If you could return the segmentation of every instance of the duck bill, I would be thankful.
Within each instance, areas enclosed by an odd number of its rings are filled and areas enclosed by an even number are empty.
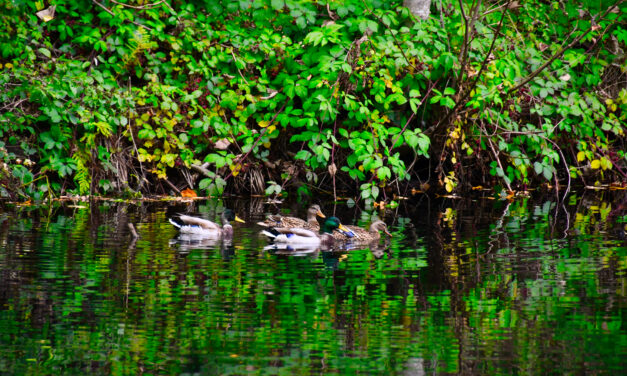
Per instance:
[[[351,230],[344,226],[345,225],[340,224],[338,228],[342,233],[350,238],[354,237],[356,235]]]
[[[384,233],[390,237],[392,237],[392,235],[387,229],[383,229]]]
[[[320,211],[322,210],[318,210],[316,214],[318,216],[322,218],[326,218],[326,216]]]
[[[245,223],[245,221],[236,215],[234,219],[236,222]]]

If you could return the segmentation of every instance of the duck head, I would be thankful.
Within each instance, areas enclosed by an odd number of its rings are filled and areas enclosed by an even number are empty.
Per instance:
[[[334,231],[332,230],[338,229],[343,232],[346,233],[351,233],[352,235],[352,231],[347,228],[343,225],[341,223],[338,217],[329,217],[325,222],[321,228],[321,232],[330,234]]]
[[[234,213],[233,210],[229,209],[225,209],[223,213],[222,214],[223,219],[225,219],[229,222],[234,221],[242,223],[245,223],[245,221],[243,220]]]

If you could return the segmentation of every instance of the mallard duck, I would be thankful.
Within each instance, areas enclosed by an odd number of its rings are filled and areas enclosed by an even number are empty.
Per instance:
[[[320,233],[316,233],[310,230],[302,228],[288,228],[274,227],[267,230],[263,230],[261,233],[267,236],[277,243],[294,244],[305,244],[317,246],[321,245],[326,246],[330,246],[335,242],[332,234],[333,230],[338,229],[342,231],[348,231],[344,225],[342,225],[337,217],[329,217],[324,223],[321,228]]]
[[[275,215],[268,216],[265,221],[257,223],[260,225],[266,227],[289,228],[297,228],[317,231],[321,228],[315,216],[318,216],[325,219],[327,217],[322,213],[319,205],[312,205],[307,211],[307,221],[296,217],[294,217]]]
[[[364,243],[374,241],[380,239],[380,235],[379,231],[383,231],[387,235],[391,237],[393,235],[388,231],[386,223],[380,220],[377,220],[370,225],[369,230],[367,230],[357,226],[345,226],[348,230],[343,232],[337,231],[333,232],[334,239],[339,240],[349,240],[354,243]],[[354,236],[350,236],[351,233]]]
[[[178,215],[169,219],[170,223],[179,229],[181,234],[185,234],[194,235],[207,238],[219,238],[228,239],[233,237],[233,229],[230,222],[234,220],[238,222],[245,223],[242,219],[237,216],[231,209],[225,209],[221,215],[222,227],[211,221],[196,217],[185,215]]]

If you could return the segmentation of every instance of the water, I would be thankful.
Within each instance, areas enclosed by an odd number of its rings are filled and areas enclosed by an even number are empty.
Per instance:
[[[105,201],[86,203],[58,203],[45,207],[3,205],[0,215],[0,374],[226,374],[230,375],[355,374],[616,374],[624,372],[627,363],[626,296],[627,245],[624,237],[627,214],[623,192],[573,195],[561,206],[552,198],[529,198],[508,202],[484,198],[457,200],[416,197],[385,213],[322,203],[324,212],[337,215],[346,223],[367,224],[375,215],[385,219],[395,237],[375,248],[336,252],[304,252],[297,255],[268,250],[254,223],[278,209],[259,200],[118,203]],[[189,211],[214,220],[226,204],[247,220],[247,225],[236,225],[233,244],[181,242],[166,217],[171,213]],[[304,215],[306,208],[291,203],[279,209]],[[141,238],[134,241],[126,224],[134,223]]]

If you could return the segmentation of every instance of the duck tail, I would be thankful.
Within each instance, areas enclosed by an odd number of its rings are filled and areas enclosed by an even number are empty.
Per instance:
[[[262,234],[272,239],[275,239],[278,235],[282,234],[281,233],[273,228],[269,228],[266,230],[262,230],[261,233]]]
[[[169,222],[174,226],[179,229],[183,226],[184,223],[179,219],[181,218],[175,217],[171,217],[170,219],[169,217]]]

